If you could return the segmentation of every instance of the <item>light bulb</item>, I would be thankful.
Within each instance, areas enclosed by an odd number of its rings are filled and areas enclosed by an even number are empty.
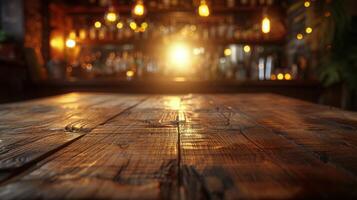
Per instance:
[[[106,17],[107,21],[111,22],[115,22],[117,18],[116,14],[111,12],[107,14]]]
[[[70,48],[74,48],[76,45],[76,44],[75,40],[71,39],[67,39],[66,42],[66,47]]]
[[[122,22],[118,22],[116,26],[117,26],[118,29],[122,29],[124,25]]]
[[[134,15],[140,16],[144,15],[145,11],[145,8],[143,2],[139,0],[139,2],[138,0],[135,6],[134,5],[133,11]]]
[[[114,8],[112,7],[110,7],[107,13],[106,12],[105,18],[108,22],[112,23],[116,21],[117,21],[118,17],[118,15],[116,13]]]
[[[306,33],[308,34],[312,33],[312,28],[311,27],[307,27],[305,30]]]
[[[135,30],[137,28],[137,24],[134,22],[130,22],[130,24],[129,25],[132,30]]]
[[[210,11],[208,6],[205,1],[206,0],[202,0],[200,3],[198,10],[198,12],[199,16],[206,17],[210,15]]]
[[[133,77],[134,75],[134,71],[130,70],[126,72],[126,76],[129,78]]]
[[[302,40],[303,38],[303,34],[299,33],[296,35],[296,37],[298,40]]]
[[[141,27],[145,29],[148,28],[148,23],[147,22],[143,22],[141,25]]]
[[[280,72],[277,76],[278,81],[279,80],[283,80],[284,79],[284,75],[281,73]]]
[[[94,23],[94,27],[97,28],[101,28],[102,25],[101,22],[97,21]]]
[[[228,48],[224,50],[224,54],[225,56],[229,56],[232,55],[232,50],[229,48]]]
[[[245,53],[249,53],[251,51],[251,47],[249,45],[245,45],[243,48],[243,49]]]
[[[262,32],[266,34],[270,32],[271,27],[270,26],[270,19],[268,17],[264,17],[262,21],[262,25],[261,26]]]
[[[291,74],[287,73],[284,75],[285,80],[291,80],[292,78]]]

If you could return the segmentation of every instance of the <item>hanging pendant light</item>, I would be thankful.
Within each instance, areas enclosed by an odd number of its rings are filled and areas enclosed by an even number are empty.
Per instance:
[[[205,0],[201,0],[200,3],[199,7],[198,8],[198,12],[199,16],[204,17],[208,17],[210,15],[210,11],[208,6]]]
[[[132,11],[133,15],[138,16],[139,16],[139,17],[144,15],[146,10],[144,4],[142,0],[137,0],[135,6],[134,6]]]
[[[271,27],[271,23],[269,18],[266,16],[265,16],[262,21],[261,28],[262,32],[266,34],[270,32]]]
[[[109,23],[113,23],[117,21],[118,20],[118,16],[116,12],[115,13],[115,8],[112,6],[111,5],[105,15],[105,20]]]
[[[267,8],[264,8],[263,11],[263,18],[261,22],[261,30],[264,34],[268,34],[271,30],[271,21],[268,16],[267,12]]]

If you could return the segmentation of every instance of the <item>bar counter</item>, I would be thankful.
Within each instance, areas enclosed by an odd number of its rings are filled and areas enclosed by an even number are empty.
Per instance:
[[[161,79],[163,78],[140,80],[122,80],[105,78],[99,79],[88,80],[80,80],[76,79],[66,80],[54,80],[37,83],[33,88],[39,88],[39,91],[45,94],[59,94],[67,92],[75,92],[79,91],[84,92],[106,92],[129,93],[165,94],[176,94],[199,93],[273,93],[317,103],[324,90],[320,82],[316,81],[288,80],[290,81],[283,80],[281,81],[263,80],[265,81],[253,80],[240,81],[234,80],[221,80],[209,81],[195,80],[169,79]]]
[[[314,199],[357,199],[357,194],[357,114],[286,97],[272,94],[188,94],[177,95],[87,93],[71,93],[63,95],[17,103],[0,105],[0,199]]]

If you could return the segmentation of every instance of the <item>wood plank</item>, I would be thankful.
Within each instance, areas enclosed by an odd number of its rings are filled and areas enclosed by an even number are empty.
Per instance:
[[[3,172],[11,170],[18,171],[20,168],[46,156],[47,154],[63,147],[90,131],[95,127],[127,109],[137,104],[145,98],[143,97],[130,97],[119,95],[105,95],[83,94],[72,93],[70,94],[41,100],[0,106],[0,109],[3,115],[0,116],[0,171]]]
[[[89,133],[70,145],[38,164],[36,168],[8,182],[0,188],[0,199],[15,199],[27,196],[36,198],[75,199],[83,198],[88,199],[141,199],[176,198],[176,186],[178,161],[177,150],[178,135],[177,128],[177,119],[178,113],[175,107],[178,97],[151,97],[135,107],[129,109],[95,128]]]
[[[357,114],[349,112],[342,111],[338,109],[317,105],[302,101],[275,95],[244,95],[242,96],[225,96],[224,103],[242,111],[254,119],[260,124],[276,132],[312,153],[323,162],[327,162],[347,171],[357,177]]]
[[[180,124],[180,142],[182,177],[184,195],[190,199],[204,198],[253,199],[329,198],[346,197],[357,197],[356,191],[352,188],[357,188],[357,182],[351,174],[319,159],[299,145],[283,137],[275,132],[260,125],[255,119],[235,107],[244,107],[251,99],[237,95],[233,97],[224,95],[200,96],[194,95],[183,100],[185,117],[186,121]],[[266,101],[256,101],[256,102],[266,106]],[[245,103],[240,104],[235,102],[239,99]],[[249,107],[249,109],[258,109],[262,107]],[[260,95],[251,95],[255,97]]]
[[[0,199],[36,198],[41,199],[162,199],[244,199],[357,198],[357,181],[355,172],[356,124],[357,115],[300,101],[267,94],[156,96],[97,94],[72,94],[73,98],[64,96],[35,101],[0,106],[0,145],[7,144],[1,147],[0,162],[4,169],[0,173],[0,180],[7,180],[0,183]]]

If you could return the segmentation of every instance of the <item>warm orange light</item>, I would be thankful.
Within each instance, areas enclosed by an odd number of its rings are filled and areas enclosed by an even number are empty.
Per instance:
[[[232,50],[229,48],[228,48],[224,50],[224,55],[226,56],[230,56],[232,54]]]
[[[275,74],[272,74],[271,76],[271,80],[276,80],[276,78],[277,78]]]
[[[147,22],[143,22],[141,25],[141,28],[145,29],[148,28],[148,23]]]
[[[176,82],[185,82],[186,80],[186,78],[184,77],[175,77],[174,80]]]
[[[199,16],[204,17],[208,17],[210,15],[210,11],[208,5],[207,5],[205,0],[201,0],[200,4],[198,8],[198,12]]]
[[[87,33],[86,30],[82,29],[79,31],[79,37],[82,41],[83,40],[87,37]]]
[[[124,25],[122,22],[118,22],[116,26],[118,29],[122,29]]]
[[[108,13],[106,17],[106,19],[110,22],[115,22],[117,18],[117,15],[114,13]]]
[[[130,22],[130,24],[129,25],[132,30],[135,30],[137,28],[137,24],[134,22]]]
[[[105,18],[108,22],[112,23],[116,21],[117,21],[118,17],[118,15],[116,13],[114,8],[112,7],[110,7],[107,13],[106,12]]]
[[[307,27],[305,30],[306,33],[308,34],[312,33],[312,28],[311,27]]]
[[[74,31],[72,31],[70,32],[68,37],[72,39],[75,39],[76,37],[76,32]]]
[[[134,71],[130,70],[129,69],[126,73],[126,75],[129,79],[130,78],[134,76]]]
[[[203,47],[198,47],[200,48],[194,48],[193,50],[193,54],[197,56],[198,55],[203,54],[205,50],[204,49]]]
[[[311,4],[310,1],[306,1],[305,0],[304,5],[306,8],[310,7]]]
[[[245,45],[243,48],[243,49],[245,53],[249,53],[251,51],[251,47],[249,45]]]
[[[303,38],[303,34],[299,33],[296,35],[296,37],[298,40],[302,40]]]
[[[190,57],[190,49],[186,44],[182,43],[175,43],[170,46],[169,49],[168,53],[169,53],[168,57],[170,65],[176,68],[181,70],[183,69],[187,69],[189,63]]]
[[[133,12],[134,15],[140,16],[144,15],[145,11],[145,8],[143,2],[140,0],[139,0],[134,7]]]
[[[287,72],[284,76],[285,80],[291,80],[292,78],[292,76],[288,73]]]
[[[271,27],[270,23],[271,25],[270,19],[268,17],[264,17],[262,21],[262,22],[261,26],[262,32],[266,34],[270,32]]]
[[[101,22],[97,21],[94,23],[94,27],[97,28],[101,28],[102,25]]]
[[[278,81],[279,80],[283,80],[284,79],[284,75],[281,73],[280,72],[277,76]]]
[[[62,37],[55,37],[51,39],[50,42],[50,46],[55,49],[62,50],[64,46],[64,41]]]
[[[180,110],[182,107],[181,98],[179,97],[170,97],[163,103],[169,108],[175,110]]]
[[[66,42],[66,47],[70,48],[74,48],[76,45],[76,41],[72,39],[67,39]]]

